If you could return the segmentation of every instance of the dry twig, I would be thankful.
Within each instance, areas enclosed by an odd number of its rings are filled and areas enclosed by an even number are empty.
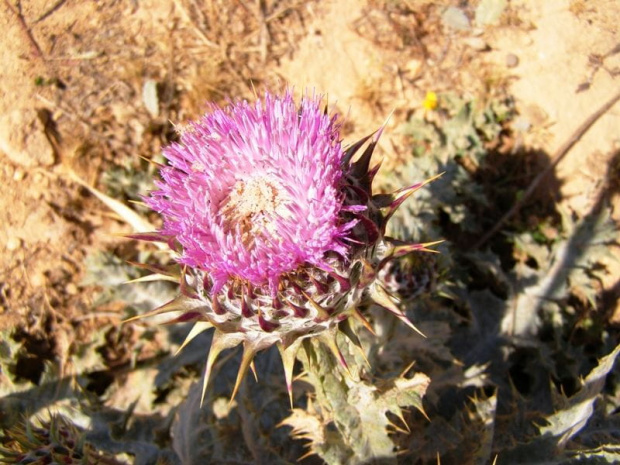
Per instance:
[[[15,15],[21,30],[27,38],[30,45],[32,55],[40,59],[44,59],[43,53],[35,38],[34,37],[30,28],[27,24],[23,15],[21,5],[21,1],[17,1],[17,6],[12,5],[9,0],[5,0],[5,4],[14,15]]]

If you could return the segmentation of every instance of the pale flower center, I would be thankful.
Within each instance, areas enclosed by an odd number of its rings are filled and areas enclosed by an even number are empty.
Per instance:
[[[249,247],[253,242],[253,237],[259,234],[275,237],[277,230],[275,220],[279,217],[286,217],[291,214],[286,206],[290,201],[280,182],[272,176],[262,176],[236,182],[221,203],[220,213],[224,218],[224,227],[227,234],[238,227],[242,235],[242,241]]]

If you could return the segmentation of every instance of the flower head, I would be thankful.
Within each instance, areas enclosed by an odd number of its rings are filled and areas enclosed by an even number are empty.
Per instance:
[[[386,223],[405,199],[425,182],[387,194],[372,195],[372,181],[379,167],[370,168],[370,160],[381,131],[345,148],[341,145],[339,120],[322,109],[320,96],[305,96],[298,106],[290,92],[280,96],[267,94],[263,100],[255,103],[236,102],[223,109],[212,105],[208,114],[182,131],[179,142],[163,150],[169,164],[161,168],[161,180],[146,202],[163,217],[163,226],[159,232],[131,236],[140,239],[169,242],[181,269],[178,273],[181,291],[179,297],[151,313],[178,312],[174,322],[197,322],[182,347],[203,330],[216,328],[208,357],[203,390],[204,394],[213,364],[222,350],[242,343],[244,351],[233,397],[256,352],[275,344],[281,350],[290,393],[295,354],[302,340],[309,337],[321,338],[341,362],[345,364],[335,341],[336,332],[340,330],[356,344],[360,342],[348,320],[351,316],[370,328],[359,308],[371,299],[413,327],[377,276],[389,261],[415,251],[426,250],[426,244],[408,244],[384,237]],[[353,161],[365,144],[365,150]]]
[[[339,125],[335,118],[323,114],[318,97],[305,98],[298,109],[291,94],[287,93],[281,98],[267,95],[264,101],[253,105],[243,102],[224,109],[216,108],[182,133],[180,143],[169,146],[163,153],[171,164],[161,170],[162,180],[147,203],[165,218],[161,234],[175,237],[182,247],[179,262],[208,274],[217,293],[228,282],[235,280],[247,282],[253,286],[268,286],[274,296],[284,275],[306,264],[325,266],[325,256],[330,252],[347,255],[345,239],[351,227],[342,216],[344,173],[342,167],[344,152],[339,141]]]

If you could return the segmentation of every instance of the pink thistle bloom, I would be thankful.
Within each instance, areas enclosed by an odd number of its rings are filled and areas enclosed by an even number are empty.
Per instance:
[[[182,247],[179,262],[207,273],[213,281],[215,293],[228,281],[237,278],[256,286],[267,285],[274,296],[283,275],[305,264],[324,267],[326,253],[335,252],[346,257],[349,249],[343,240],[352,228],[351,223],[343,219],[344,152],[340,142],[338,117],[326,115],[320,107],[321,98],[306,96],[298,107],[289,91],[282,97],[267,95],[264,100],[252,105],[246,102],[235,103],[224,110],[213,106],[211,112],[182,132],[180,142],[163,149],[170,165],[161,169],[162,180],[146,202],[164,218],[161,234],[175,237]]]

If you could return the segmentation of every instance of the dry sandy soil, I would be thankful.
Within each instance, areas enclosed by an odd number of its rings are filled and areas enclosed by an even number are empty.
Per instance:
[[[114,235],[131,231],[77,180],[108,192],[103,178],[116,170],[146,172],[144,159],[158,158],[161,146],[174,139],[173,125],[201,114],[207,101],[243,98],[292,85],[296,91],[309,88],[325,94],[348,118],[346,139],[370,133],[392,113],[381,147],[387,167],[409,151],[397,129],[410,114],[421,111],[426,92],[454,92],[484,99],[505,91],[516,98],[523,138],[519,142],[553,155],[585,119],[619,91],[620,3],[614,0],[580,0],[509,1],[499,20],[477,25],[473,19],[477,2],[406,0],[399,2],[336,0],[316,2],[200,2],[193,0],[78,1],[74,0],[4,0],[0,5],[1,44],[0,49],[0,158],[0,248],[0,329],[20,326],[29,331],[56,329],[55,351],[73,338],[88,338],[90,325],[120,318],[120,309],[92,312],[93,285],[83,284],[86,257],[98,250],[131,247]],[[620,145],[620,103],[607,111],[558,164],[555,175],[561,180],[561,200],[579,215],[589,210],[603,189],[617,192]],[[441,17],[448,6],[460,4],[466,16],[447,21]],[[610,261],[612,271],[604,285],[617,288],[618,267]],[[614,217],[620,219],[616,193]]]

